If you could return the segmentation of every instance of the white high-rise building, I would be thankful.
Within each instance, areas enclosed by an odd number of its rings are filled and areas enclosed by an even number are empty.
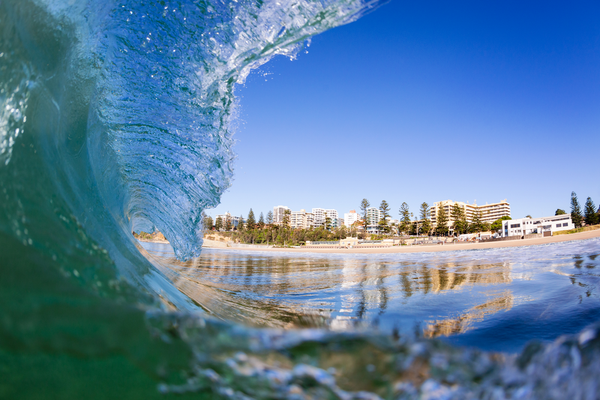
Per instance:
[[[322,226],[324,225],[325,221],[326,214],[326,210],[321,208],[314,208],[312,209],[313,219],[313,226],[317,227]]]
[[[354,223],[362,219],[360,215],[354,210],[350,210],[350,212],[344,214],[344,225],[348,227],[349,227]]]
[[[330,227],[333,228],[337,228],[338,226],[338,214],[337,210],[333,209],[326,209],[325,212],[326,217],[330,218],[331,223]]]
[[[378,224],[381,219],[381,214],[382,216],[381,210],[375,207],[371,207],[367,209],[367,224],[370,225],[378,225]]]
[[[290,227],[297,229],[306,229],[310,228],[313,224],[313,214],[303,209],[299,211],[292,211],[291,214]]]
[[[273,223],[276,224],[281,224],[283,221],[284,215],[286,210],[290,210],[290,208],[285,206],[275,206],[273,209]]]

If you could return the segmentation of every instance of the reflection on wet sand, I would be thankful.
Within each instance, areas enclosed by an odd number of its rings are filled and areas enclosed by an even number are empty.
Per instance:
[[[152,251],[150,256],[165,275],[173,281],[177,288],[209,313],[217,317],[250,325],[285,328],[302,327],[327,327],[335,330],[346,329],[360,324],[377,322],[389,312],[395,315],[401,313],[409,300],[434,296],[431,301],[437,301],[435,295],[468,287],[512,283],[510,263],[483,263],[471,264],[447,262],[440,264],[384,261],[372,262],[364,258],[326,258],[257,256],[215,251],[204,253],[201,257],[184,262],[178,261],[168,252]],[[425,336],[436,336],[464,332],[475,321],[482,320],[487,314],[499,311],[501,307],[494,307],[494,300],[468,310],[460,317],[430,322],[425,329]]]
[[[431,338],[441,336],[448,336],[465,332],[473,328],[473,324],[484,320],[487,315],[511,309],[513,307],[514,299],[512,292],[507,290],[491,300],[476,306],[470,309],[456,318],[449,318],[441,320],[431,321],[427,321],[423,333],[424,337]]]
[[[174,284],[195,303],[216,317],[253,326],[281,328],[320,327],[335,330],[344,330],[357,327],[389,333],[414,334],[416,326],[425,337],[449,337],[460,341],[463,333],[470,346],[477,342],[492,347],[498,342],[498,335],[490,335],[490,329],[504,329],[501,341],[515,341],[515,347],[523,345],[527,339],[547,335],[552,338],[555,329],[580,329],[600,315],[600,276],[597,272],[600,261],[597,250],[600,240],[588,243],[568,243],[532,249],[398,255],[312,255],[293,253],[246,253],[234,250],[205,250],[200,257],[186,262],[177,261],[168,245],[144,244],[141,249]],[[513,328],[519,334],[511,335]]]

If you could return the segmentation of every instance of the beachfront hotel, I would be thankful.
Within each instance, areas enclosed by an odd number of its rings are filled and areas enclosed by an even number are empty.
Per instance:
[[[447,200],[434,203],[430,210],[430,218],[433,226],[437,226],[437,213],[443,208],[448,219],[448,226],[452,227],[454,223],[452,216],[452,209],[456,203],[463,211],[468,222],[472,222],[475,213],[480,212],[482,222],[491,223],[505,216],[510,217],[510,205],[505,198],[505,200],[495,203],[480,205],[461,202],[455,202],[451,200]]]

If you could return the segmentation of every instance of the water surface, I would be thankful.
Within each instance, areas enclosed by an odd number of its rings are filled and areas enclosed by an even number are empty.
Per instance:
[[[428,337],[443,337],[454,344],[473,346],[488,350],[515,352],[531,339],[551,340],[563,334],[579,332],[585,326],[600,319],[600,303],[598,298],[600,238],[537,246],[413,254],[304,254],[280,252],[264,252],[222,249],[205,249],[200,257],[184,262],[176,260],[169,244],[141,243],[151,258],[161,264],[164,271],[175,270],[179,275],[175,283],[178,288],[215,316],[253,326],[294,328],[299,327],[324,327],[332,330],[375,329],[390,334],[411,335],[415,333]]]

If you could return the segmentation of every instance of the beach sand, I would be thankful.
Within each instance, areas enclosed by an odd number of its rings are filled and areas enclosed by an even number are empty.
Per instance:
[[[280,252],[309,253],[330,253],[349,254],[353,253],[364,254],[405,253],[436,252],[499,248],[517,247],[539,245],[577,240],[583,240],[593,238],[600,237],[600,230],[594,230],[585,232],[547,237],[507,241],[453,244],[435,245],[397,246],[385,248],[371,248],[363,249],[359,248],[343,249],[336,249],[328,248],[324,249],[312,248],[276,248],[238,247],[227,247],[225,243],[206,240],[203,247],[210,248],[218,248],[247,251]]]

